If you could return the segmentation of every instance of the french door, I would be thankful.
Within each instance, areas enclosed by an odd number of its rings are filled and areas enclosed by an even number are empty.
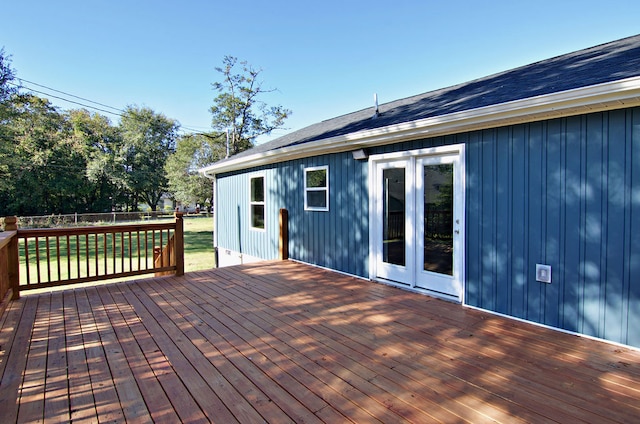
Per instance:
[[[463,275],[463,179],[462,168],[463,146],[448,147],[370,157],[374,180],[372,187],[372,217],[373,229],[372,236],[373,270],[374,278],[386,280],[392,283],[430,292],[436,295],[461,301]]]

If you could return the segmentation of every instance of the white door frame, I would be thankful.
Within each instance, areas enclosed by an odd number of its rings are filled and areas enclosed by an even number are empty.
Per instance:
[[[464,144],[452,145],[375,155],[369,157],[369,275],[371,279],[455,301],[464,303],[465,261],[464,257],[465,253],[465,153]],[[416,265],[417,252],[416,247],[418,243],[412,240],[406,241],[412,250],[405,260],[413,276],[404,283],[400,283],[386,276],[385,270],[381,268],[382,254],[379,240],[382,240],[382,211],[379,199],[381,187],[379,175],[382,169],[389,166],[391,162],[406,163],[407,175],[406,181],[407,203],[407,214],[412,214],[415,218],[417,209],[416,198],[419,190],[416,184],[415,172],[420,159],[453,156],[457,156],[454,160],[456,164],[454,175],[454,222],[457,221],[454,231],[454,275],[451,279],[454,295],[448,295],[415,286],[418,279],[418,270]],[[409,222],[406,229],[406,237],[415,237],[414,227]],[[383,268],[389,267],[386,263]]]

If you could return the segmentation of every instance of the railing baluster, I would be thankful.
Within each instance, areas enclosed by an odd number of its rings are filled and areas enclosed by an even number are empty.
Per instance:
[[[98,242],[99,234],[96,233],[94,236],[94,240],[95,264],[95,274],[96,276],[100,275],[99,270],[99,263],[98,246]]]
[[[125,244],[124,231],[123,231],[119,233],[121,234],[120,235],[121,247],[120,245],[121,272],[124,272],[125,266],[124,267],[125,259]]]
[[[104,271],[104,275],[108,275],[107,264],[108,260],[107,249],[107,240],[108,234],[105,232],[103,235],[103,251]]]
[[[36,257],[37,277],[37,283],[40,284],[41,282],[40,258],[40,248],[39,243],[40,245],[39,238],[37,237],[35,238],[36,246]]]
[[[76,252],[77,272],[77,278],[81,278],[81,270],[80,251],[80,237],[78,233],[76,236]]]
[[[49,237],[48,235],[45,239],[46,243],[46,247],[47,267],[47,281],[51,281],[51,270],[50,251],[49,241]]]
[[[24,239],[25,253],[25,258],[26,278],[26,284],[28,285],[31,283],[30,274],[29,251],[28,244],[28,239],[26,238]]]
[[[171,234],[168,229],[167,232],[167,262],[171,263]]]
[[[162,249],[164,245],[163,240],[163,232],[164,231],[160,230],[160,248],[162,253]],[[161,252],[160,260],[160,267],[164,267],[164,254],[163,256]]]
[[[171,257],[170,259],[171,251],[171,246],[170,248],[171,240],[170,235],[168,229],[166,232],[166,254],[164,253],[165,247],[165,246],[164,242],[162,246],[163,250],[163,266],[170,265],[171,263]]]
[[[66,238],[66,243],[67,263],[67,275],[68,279],[72,279],[71,270],[71,262],[70,243],[70,237],[67,233]]]
[[[144,247],[144,264],[143,269],[146,269],[145,270],[149,268],[148,261],[148,247],[149,243],[148,230],[144,229],[143,228],[144,237],[144,241],[143,239],[142,243]]]
[[[140,247],[141,246],[140,241],[140,230],[137,230],[137,236],[136,240],[137,244],[137,255],[138,261],[137,270],[140,270],[141,268],[141,259],[142,257]]]
[[[156,242],[156,232],[154,229],[152,232],[152,252],[156,251],[155,250]],[[155,268],[155,258],[152,262],[152,268]]]
[[[91,276],[90,271],[90,265],[89,267],[90,262],[89,257],[90,259],[89,248],[89,234],[85,234],[85,247],[86,255],[85,253],[86,271],[86,276],[89,277]]]
[[[116,271],[116,236],[115,232],[113,232],[111,233],[112,243],[112,258],[113,268],[112,272],[115,273]]]
[[[174,262],[172,259],[172,252],[173,252],[171,239],[171,234],[170,230],[167,230],[167,248],[168,252],[167,256],[168,264],[166,265],[170,265]]]
[[[128,233],[128,238],[129,242],[128,246],[129,266],[129,271],[132,271],[133,266],[132,263],[132,233],[130,230]]]
[[[58,280],[60,280],[62,279],[60,273],[60,237],[56,236],[55,235],[56,243],[56,254],[57,264],[58,266],[56,267],[58,271]]]

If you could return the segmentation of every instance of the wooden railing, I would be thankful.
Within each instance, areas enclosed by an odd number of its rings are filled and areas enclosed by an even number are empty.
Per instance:
[[[17,299],[20,291],[71,284],[104,280],[153,273],[157,275],[168,273],[179,275],[184,275],[183,219],[181,213],[176,213],[174,222],[162,223],[48,229],[19,229],[3,233],[10,240],[0,251],[7,250],[8,263],[6,267],[1,263],[4,254],[0,253],[0,294],[7,283],[13,290],[13,297]],[[19,265],[20,272],[11,280],[11,256]],[[12,227],[6,222],[15,218],[5,218],[5,229]],[[6,283],[2,280],[6,270]],[[156,251],[167,253],[157,255]]]
[[[10,299],[14,300],[19,298],[19,291],[18,287],[19,283],[17,237],[16,217],[7,217],[5,220],[5,231],[0,234],[0,314],[4,313]]]

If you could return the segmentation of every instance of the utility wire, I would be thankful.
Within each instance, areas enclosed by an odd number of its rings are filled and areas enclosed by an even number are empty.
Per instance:
[[[28,90],[28,91],[36,93],[41,94],[54,98],[85,107],[96,110],[106,113],[122,117],[124,116],[120,113],[118,113],[99,108],[75,101],[71,100],[58,96],[52,95],[52,94],[37,90],[29,87],[25,87],[24,85],[10,82],[9,84],[13,85],[19,88],[23,88]],[[73,96],[76,97],[78,96]]]
[[[10,82],[8,83],[15,86],[18,88],[23,88],[29,91],[47,96],[70,103],[85,107],[91,109],[120,117],[124,117],[124,110],[72,94],[21,78],[16,78],[21,84]],[[31,88],[22,84],[22,82],[37,86],[57,93],[107,108],[115,110],[112,111],[101,108],[76,101]],[[180,125],[180,130],[186,133],[190,132],[191,134],[198,135],[209,135],[205,132],[185,125]]]
[[[114,110],[121,113],[124,113],[124,110],[111,106],[101,103],[85,98],[81,97],[62,91],[43,85],[21,78],[16,78],[21,82],[25,82],[29,84],[33,85],[62,94],[68,96],[91,103]]]

